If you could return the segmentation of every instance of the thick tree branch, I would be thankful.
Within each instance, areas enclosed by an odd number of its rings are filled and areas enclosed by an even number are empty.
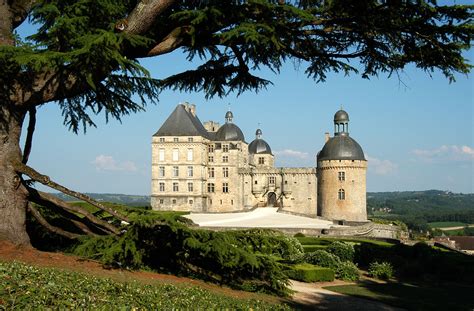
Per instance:
[[[78,192],[69,189],[52,181],[47,175],[43,175],[36,171],[32,168],[20,162],[16,162],[14,165],[17,172],[24,174],[28,176],[32,179],[37,181],[47,186],[57,190],[65,194],[72,196],[81,200],[87,202],[96,207],[102,210],[107,212],[112,215],[121,220],[129,222],[128,218],[117,211],[111,208],[105,206],[94,200],[88,196]]]
[[[141,35],[148,31],[155,21],[157,17],[161,14],[171,5],[177,1],[173,0],[140,0],[126,20],[126,24],[124,24],[123,31],[132,34]]]
[[[181,26],[183,27],[178,27],[174,29],[159,43],[149,51],[147,55],[148,57],[162,55],[173,51],[182,46],[184,39],[184,34],[186,34],[188,30],[188,26]]]
[[[33,107],[29,110],[29,122],[27,130],[27,134],[23,153],[23,157],[22,161],[25,165],[28,162],[29,156],[31,152],[33,136],[35,128],[36,122],[36,109],[37,108]]]
[[[119,229],[105,221],[98,218],[88,211],[81,207],[72,205],[65,202],[61,200],[53,195],[43,192],[37,190],[29,187],[28,189],[29,193],[29,199],[34,202],[40,205],[46,205],[51,204],[58,208],[63,209],[69,212],[78,214],[82,215],[87,219],[97,226],[106,233],[120,234]],[[83,230],[84,226],[80,227],[81,230]]]
[[[52,225],[47,222],[47,221],[41,214],[33,205],[34,204],[30,203],[28,205],[28,210],[37,221],[47,229],[52,232],[70,239],[76,239],[81,236],[81,235],[69,232],[66,231],[58,227]]]

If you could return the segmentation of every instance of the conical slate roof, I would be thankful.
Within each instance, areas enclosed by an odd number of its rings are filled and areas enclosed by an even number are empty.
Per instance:
[[[208,133],[197,116],[193,115],[186,107],[184,104],[179,104],[156,133],[155,132],[154,136],[199,136],[208,137]]]

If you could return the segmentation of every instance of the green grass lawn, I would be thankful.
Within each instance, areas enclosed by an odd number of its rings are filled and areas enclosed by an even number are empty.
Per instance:
[[[437,228],[454,227],[463,226],[463,227],[467,225],[466,223],[460,222],[431,222],[427,224],[432,228]]]
[[[404,283],[394,283],[380,284],[369,281],[364,281],[356,285],[330,286],[323,288],[333,291],[344,294],[362,298],[376,300],[394,306],[404,308],[408,310],[443,310],[447,311],[460,310],[473,310],[474,306],[474,286],[465,286],[449,284],[450,285],[430,285],[426,284],[420,285],[416,285]]]
[[[151,284],[144,284],[136,281],[128,282],[121,282],[106,278],[91,275],[48,268],[40,268],[20,263],[0,263],[0,310],[157,310],[213,310],[217,309],[236,310],[291,310],[287,305],[271,303],[251,298],[235,298],[195,286],[182,285],[182,286],[161,283]]]

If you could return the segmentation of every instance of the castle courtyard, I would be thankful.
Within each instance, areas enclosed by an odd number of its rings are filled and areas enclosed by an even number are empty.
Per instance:
[[[190,219],[201,227],[210,227],[255,228],[289,228],[312,229],[328,229],[332,227],[344,227],[342,226],[336,225],[331,221],[315,218],[306,217],[277,212],[279,208],[269,207],[262,207],[246,212],[216,213],[193,213],[184,216],[189,219]]]

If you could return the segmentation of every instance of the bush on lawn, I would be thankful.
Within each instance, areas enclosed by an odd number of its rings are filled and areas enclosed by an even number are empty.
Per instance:
[[[329,268],[325,268],[305,263],[303,264],[298,264],[290,267],[285,272],[289,278],[300,281],[307,282],[314,282],[333,281],[335,275],[333,270]]]
[[[336,270],[336,278],[341,280],[348,281],[357,281],[360,277],[358,268],[353,262],[347,261],[343,261],[341,262],[340,262]]]
[[[335,241],[330,243],[326,250],[330,253],[331,253],[337,256],[342,261],[353,261],[355,252],[353,245],[348,243],[337,241]]]
[[[393,275],[393,267],[390,263],[386,262],[382,262],[380,263],[376,261],[370,264],[368,272],[369,272],[369,275],[375,278],[379,279],[386,280],[390,279]]]
[[[309,253],[305,253],[302,258],[304,262],[311,264],[334,269],[338,269],[337,268],[340,262],[339,258],[335,255],[323,250],[318,250]]]

